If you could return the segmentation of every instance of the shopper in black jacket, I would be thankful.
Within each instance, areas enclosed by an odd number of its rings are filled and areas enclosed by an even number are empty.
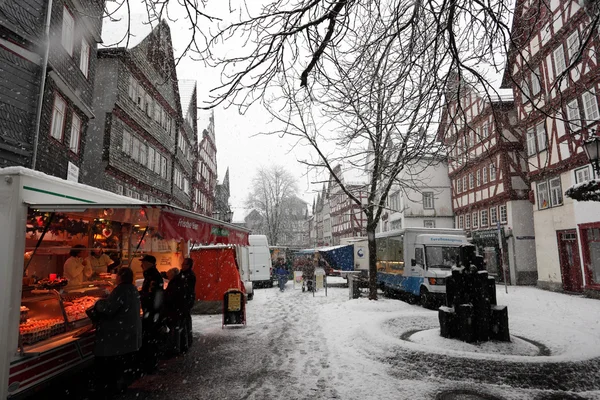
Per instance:
[[[162,330],[164,326],[162,315],[164,296],[163,279],[156,267],[156,258],[150,255],[146,255],[141,259],[144,278],[144,280],[140,294],[141,305],[143,314],[142,320],[143,336],[143,344],[140,350],[140,359],[142,371],[147,373],[151,373],[155,372],[158,366],[158,361],[160,344],[162,340]]]
[[[99,396],[108,396],[115,393],[119,389],[124,388],[132,377],[129,373],[136,355],[142,344],[142,325],[140,317],[140,299],[137,289],[133,283],[133,271],[127,267],[123,267],[117,270],[116,286],[107,298],[98,300],[92,308],[86,311],[96,326],[95,343],[94,351],[96,368],[96,391]]]
[[[196,276],[193,270],[193,258],[184,258],[180,274],[185,292],[185,307],[183,316],[185,329],[187,334],[187,343],[182,343],[181,350],[186,351],[192,343],[193,338],[192,333],[192,327],[191,310],[195,304],[196,300]]]

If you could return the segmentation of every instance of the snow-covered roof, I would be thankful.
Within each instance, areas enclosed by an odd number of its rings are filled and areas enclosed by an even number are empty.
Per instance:
[[[196,87],[196,80],[179,80],[178,83],[180,99],[184,118],[187,118],[187,114],[194,91]]]

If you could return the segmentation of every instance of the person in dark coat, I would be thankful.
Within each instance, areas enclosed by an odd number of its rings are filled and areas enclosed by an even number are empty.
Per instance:
[[[187,349],[187,332],[185,316],[187,309],[187,296],[185,283],[178,268],[172,268],[167,273],[169,279],[167,287],[165,290],[164,313],[164,319],[166,324],[169,329],[168,344],[168,352],[175,354],[179,354],[183,349]]]
[[[196,301],[196,277],[193,271],[193,258],[185,258],[183,261],[180,275],[182,279],[185,295],[185,306],[183,318],[184,318],[187,341],[187,343],[182,343],[181,350],[186,351],[191,346],[193,338],[192,333],[192,324],[191,311]]]
[[[159,350],[162,336],[162,332],[164,325],[161,317],[164,299],[163,279],[156,267],[156,258],[150,255],[146,255],[141,259],[144,278],[140,295],[141,304],[143,315],[142,319],[143,337],[142,347],[140,350],[140,365],[143,372],[150,373],[154,373],[158,366]]]
[[[142,323],[140,317],[140,299],[137,288],[133,283],[133,271],[127,267],[122,267],[117,271],[116,286],[107,298],[98,300],[87,313],[96,325],[95,344],[94,350],[96,369],[96,389],[99,397],[108,396],[125,387],[128,379],[133,378],[132,370],[134,358],[142,344]]]

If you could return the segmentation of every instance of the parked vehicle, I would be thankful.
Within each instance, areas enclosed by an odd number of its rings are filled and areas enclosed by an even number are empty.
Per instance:
[[[444,301],[446,290],[446,278],[451,275],[452,267],[456,266],[457,259],[461,246],[470,245],[462,229],[408,228],[400,230],[376,234],[377,262],[377,281],[380,288],[387,292],[395,292],[408,295],[420,300],[421,304],[428,309]]]
[[[273,287],[272,274],[271,256],[266,235],[249,235],[249,252],[248,256],[249,260],[249,265],[251,280],[255,286]]]

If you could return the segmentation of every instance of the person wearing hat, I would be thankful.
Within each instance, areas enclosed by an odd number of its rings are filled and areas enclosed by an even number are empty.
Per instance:
[[[155,372],[158,366],[158,361],[161,336],[161,330],[163,323],[161,316],[164,298],[163,279],[156,267],[156,258],[151,255],[145,255],[140,259],[143,272],[144,279],[140,293],[140,298],[143,315],[142,320],[143,335],[142,346],[140,350],[140,357],[141,367],[144,372],[149,373]]]

